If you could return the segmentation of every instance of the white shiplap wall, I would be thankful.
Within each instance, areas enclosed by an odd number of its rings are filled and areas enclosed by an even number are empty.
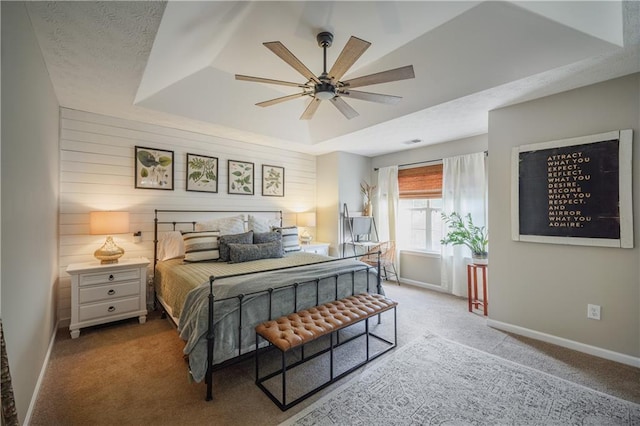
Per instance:
[[[145,256],[153,260],[153,212],[155,208],[167,209],[254,210],[258,209],[283,210],[287,219],[287,213],[316,210],[316,158],[310,155],[149,124],[62,108],[60,128],[60,226],[59,253],[60,277],[58,315],[62,326],[66,326],[70,317],[70,280],[65,271],[70,263],[96,261],[92,253],[104,243],[104,237],[89,235],[89,212],[95,210],[121,210],[130,212],[130,234],[113,236],[117,243],[125,249],[125,257]],[[174,190],[134,189],[134,149],[135,145],[174,151]],[[217,157],[219,161],[218,194],[185,191],[186,153]],[[227,194],[227,159],[253,162],[255,166],[255,196]],[[261,197],[262,163],[285,167],[285,197]],[[131,233],[141,230],[144,242],[133,244]]]

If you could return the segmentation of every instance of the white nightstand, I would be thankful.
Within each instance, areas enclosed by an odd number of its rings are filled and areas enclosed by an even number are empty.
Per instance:
[[[319,254],[323,255],[328,256],[330,243],[316,242],[315,241],[307,244],[301,243],[300,246],[302,251],[307,252]]]
[[[80,336],[80,328],[138,316],[140,324],[146,323],[146,277],[149,260],[143,257],[122,259],[116,264],[101,264],[97,262],[70,264],[65,271],[71,275],[71,321],[69,329],[72,339]]]

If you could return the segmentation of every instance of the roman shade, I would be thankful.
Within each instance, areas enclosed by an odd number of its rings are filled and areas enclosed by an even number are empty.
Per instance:
[[[402,169],[398,170],[398,181],[399,195],[400,199],[437,198],[442,198],[442,188],[443,164],[437,164],[425,166]]]

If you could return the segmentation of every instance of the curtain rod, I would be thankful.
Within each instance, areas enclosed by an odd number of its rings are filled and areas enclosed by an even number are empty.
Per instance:
[[[437,162],[441,162],[445,159],[444,158],[440,158],[440,159],[427,160],[423,161],[408,163],[403,164],[399,164],[398,167],[404,167],[421,164],[425,164]],[[484,150],[486,151],[483,151],[486,157],[488,155],[488,151]],[[380,169],[377,167],[373,169],[375,170],[373,171],[377,171]]]

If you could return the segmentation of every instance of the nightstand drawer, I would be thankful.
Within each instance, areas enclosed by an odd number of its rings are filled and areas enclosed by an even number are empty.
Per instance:
[[[139,297],[136,296],[131,298],[109,301],[81,306],[79,308],[79,321],[86,321],[101,317],[105,317],[122,314],[127,312],[139,310]]]
[[[300,246],[302,251],[310,253],[314,253],[323,255],[328,256],[329,252],[329,243],[311,242],[312,243],[301,244]]]
[[[120,298],[127,296],[135,296],[139,295],[140,289],[140,285],[139,281],[132,281],[130,282],[107,285],[80,288],[79,293],[79,303],[82,304],[90,302]]]
[[[82,286],[98,284],[103,284],[134,280],[138,280],[140,277],[140,271],[139,267],[134,269],[124,269],[110,272],[108,271],[97,273],[85,274],[81,274],[79,285]]]

